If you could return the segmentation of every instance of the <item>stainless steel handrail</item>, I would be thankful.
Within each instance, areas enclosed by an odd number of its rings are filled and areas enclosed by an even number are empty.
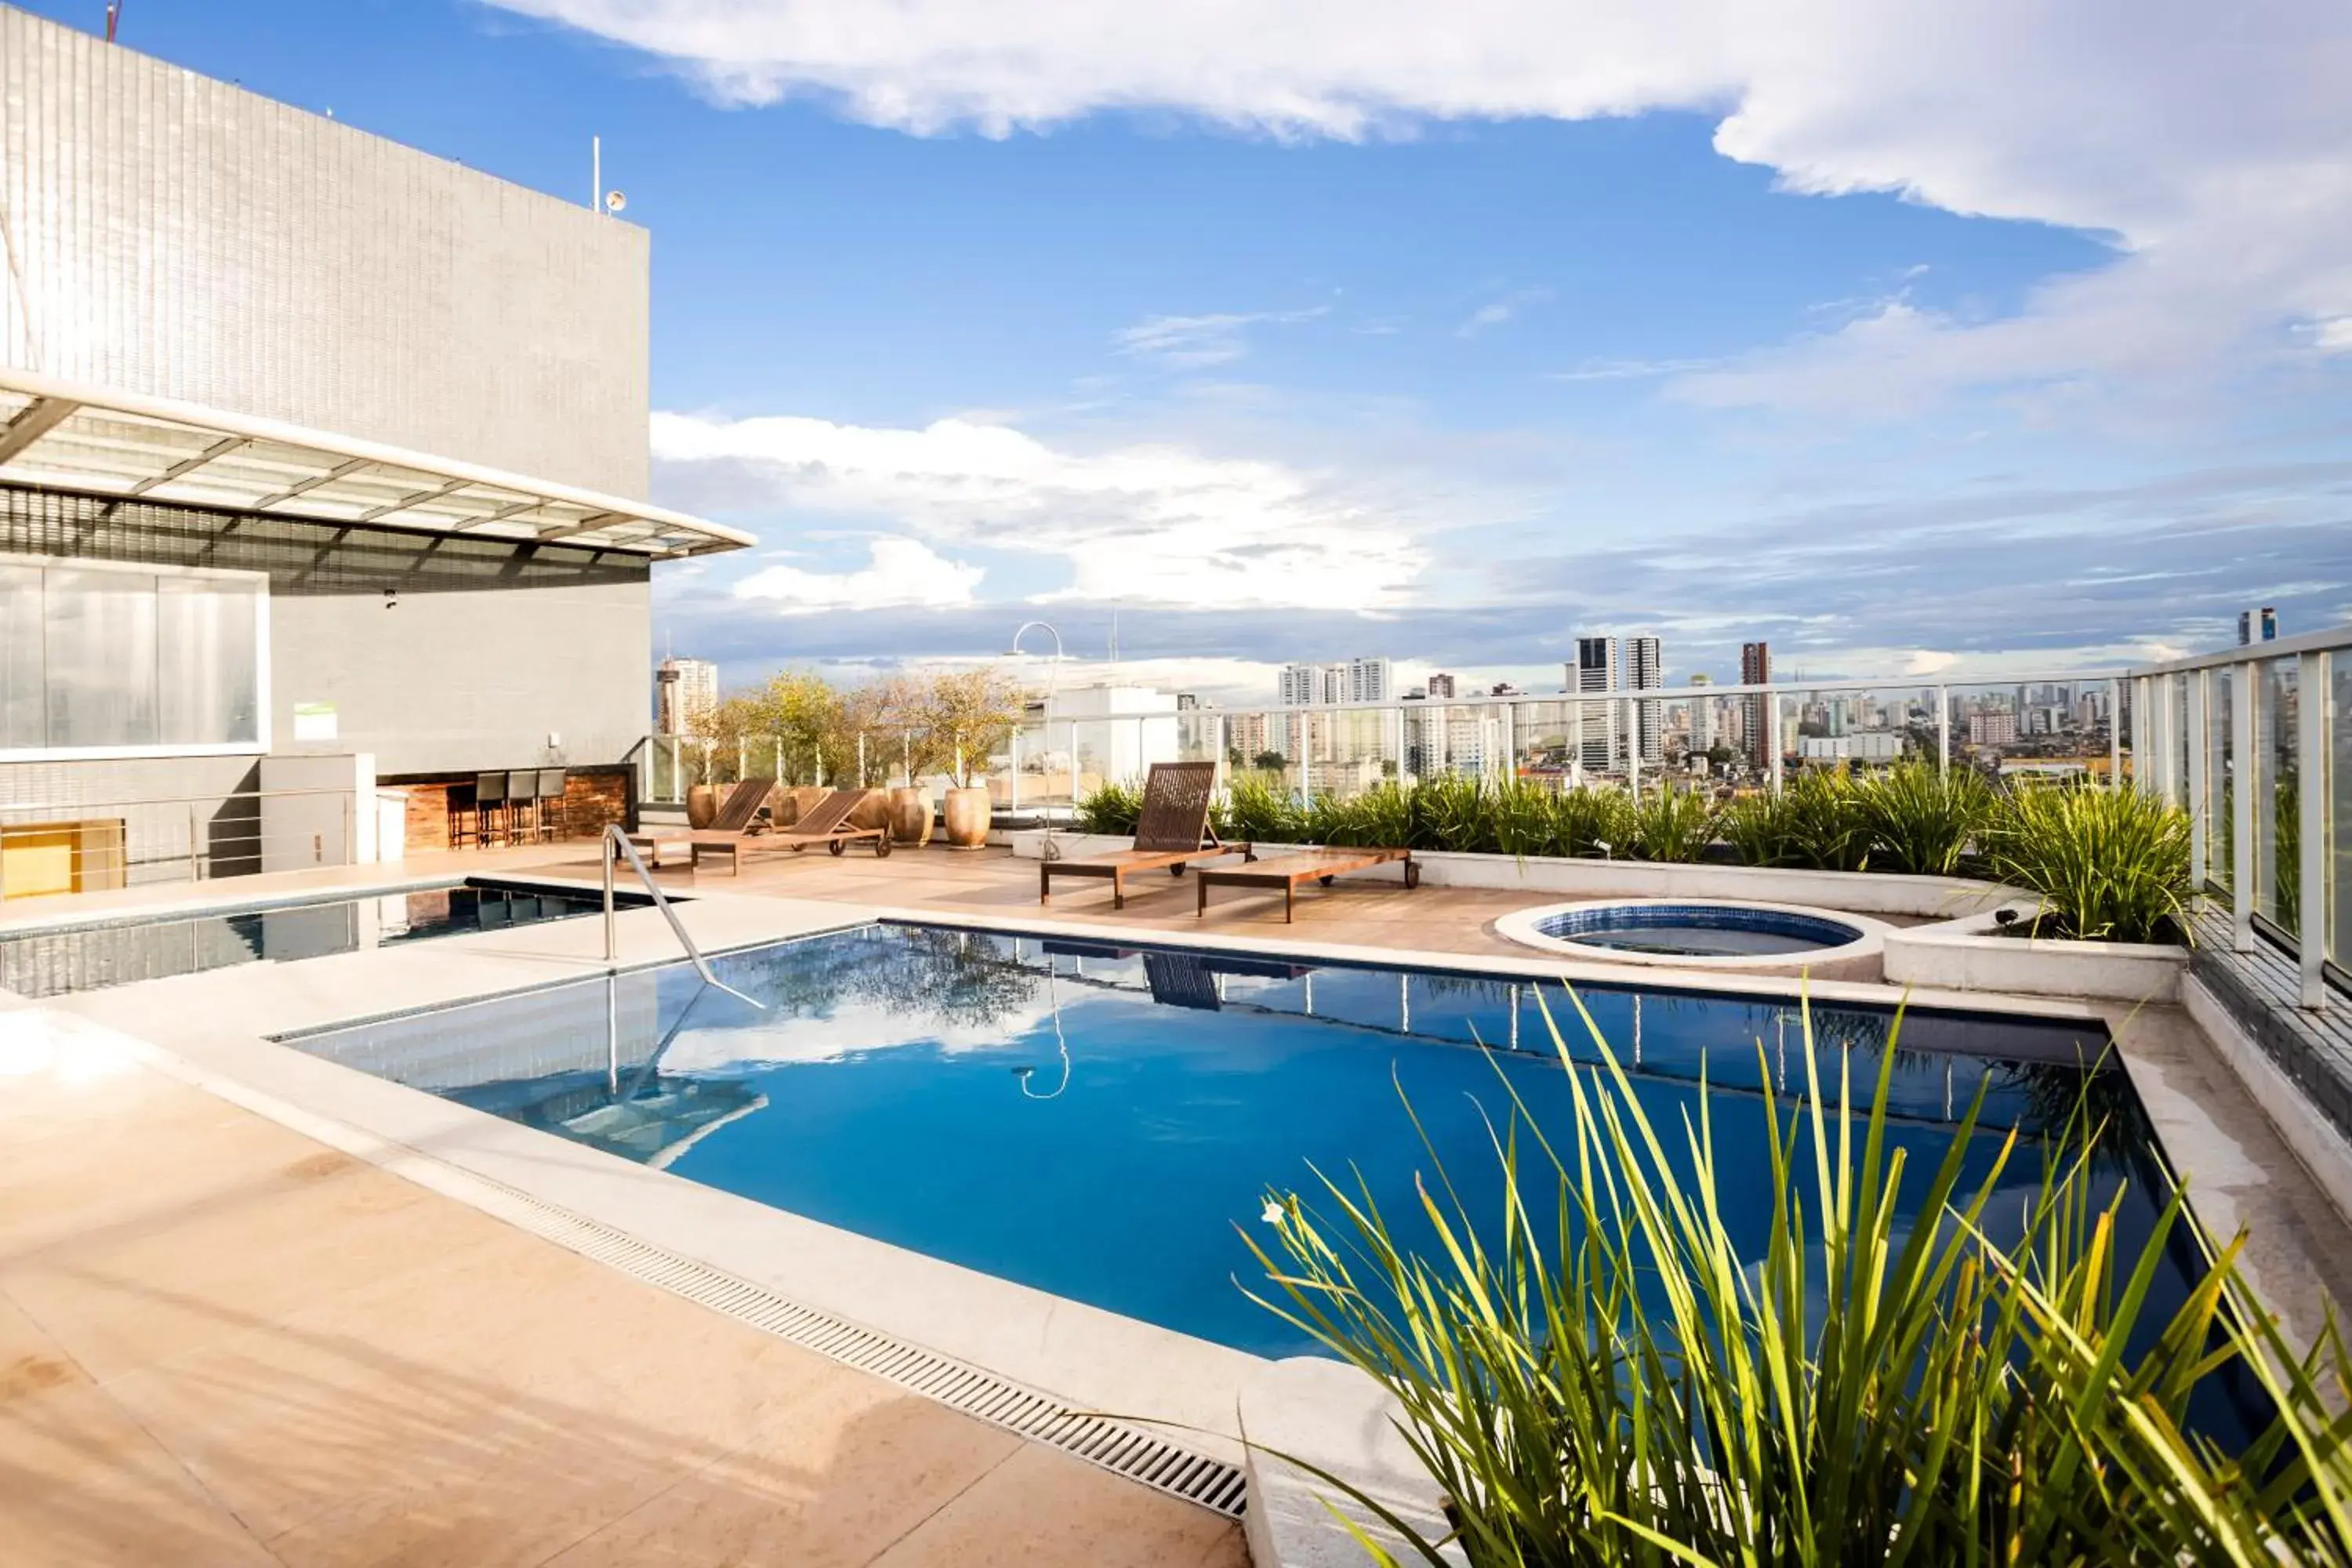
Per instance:
[[[765,1010],[765,1005],[724,984],[715,975],[702,952],[686,930],[671,904],[653,878],[620,824],[609,824],[602,835],[604,954],[607,963],[618,963],[615,893],[616,857],[625,856],[686,952],[704,984],[734,996],[759,1010]]]

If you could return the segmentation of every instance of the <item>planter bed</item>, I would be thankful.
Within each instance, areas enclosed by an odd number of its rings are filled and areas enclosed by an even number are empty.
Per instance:
[[[1973,879],[1886,873],[1824,871],[1793,868],[1415,850],[1424,886],[1514,890],[1573,898],[1624,897],[1720,900],[1814,906],[1853,912],[1947,921],[1984,914],[2018,898],[2016,890]],[[1132,838],[1118,836],[1058,833],[1053,836],[1064,858],[1108,853],[1132,847]],[[1010,835],[1014,854],[1024,858],[1041,858],[1044,832],[1028,829]],[[1257,847],[1263,853],[1307,847],[1267,844]]]

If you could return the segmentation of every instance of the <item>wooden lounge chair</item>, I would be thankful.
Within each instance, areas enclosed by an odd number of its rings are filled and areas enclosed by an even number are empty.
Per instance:
[[[1204,915],[1211,884],[1282,889],[1286,924],[1295,919],[1295,897],[1297,888],[1309,879],[1327,887],[1340,874],[1401,861],[1405,888],[1418,887],[1421,872],[1409,849],[1394,847],[1329,847],[1287,853],[1238,866],[1202,868],[1197,879],[1198,897],[1197,915]]]
[[[770,778],[753,778],[735,784],[709,827],[700,832],[740,834],[749,829],[757,818],[760,809],[773,791],[776,780]],[[660,867],[663,845],[681,846],[688,843],[692,835],[661,835],[646,832],[627,834],[628,841],[645,854],[649,867]]]
[[[788,848],[798,854],[813,844],[824,843],[834,856],[843,855],[849,842],[870,840],[877,857],[887,857],[892,849],[889,827],[853,827],[847,820],[873,791],[863,789],[835,790],[789,827],[776,828],[754,819],[741,832],[727,833],[714,829],[685,835],[691,868],[698,869],[704,856],[727,858],[731,874],[739,874],[743,849]]]
[[[1207,762],[1153,763],[1149,772],[1133,849],[1075,859],[1049,860],[1041,863],[1040,905],[1048,902],[1052,880],[1058,876],[1106,879],[1111,881],[1115,909],[1124,909],[1124,879],[1131,873],[1164,868],[1180,877],[1191,860],[1238,853],[1247,858],[1253,853],[1244,846],[1223,844],[1210,829],[1208,819],[1216,763]]]

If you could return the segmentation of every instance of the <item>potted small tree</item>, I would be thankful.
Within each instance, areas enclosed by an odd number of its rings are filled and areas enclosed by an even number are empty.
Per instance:
[[[898,749],[893,761],[899,782],[889,790],[889,824],[894,842],[919,847],[929,842],[933,833],[934,807],[929,790],[921,780],[940,771],[944,763],[930,721],[929,691],[924,684],[911,677],[898,675],[881,684],[877,705],[886,731],[895,731]]]
[[[946,761],[954,784],[946,793],[943,812],[944,837],[955,848],[979,848],[985,844],[992,816],[992,797],[983,782],[991,757],[1007,744],[1024,712],[1023,692],[1010,679],[994,671],[978,670],[935,677],[929,689],[929,727],[937,754]]]

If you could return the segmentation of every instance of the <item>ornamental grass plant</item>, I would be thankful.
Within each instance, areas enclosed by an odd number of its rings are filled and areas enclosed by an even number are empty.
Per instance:
[[[1764,1071],[1767,1168],[1717,1156],[1706,1080],[1682,1127],[1658,1127],[1607,1041],[1574,1001],[1599,1059],[1579,1059],[1552,1026],[1571,1110],[1557,1138],[1546,1136],[1500,1069],[1489,1157],[1499,1164],[1498,1214],[1473,1215],[1460,1194],[1496,1184],[1456,1179],[1428,1139],[1418,1214],[1383,1215],[1362,1184],[1328,1175],[1313,1196],[1269,1194],[1270,1243],[1248,1242],[1272,1281],[1261,1301],[1383,1385],[1402,1406],[1401,1433],[1446,1500],[1450,1534],[1427,1540],[1374,1500],[1306,1465],[1395,1532],[1413,1561],[1515,1568],[1541,1564],[2003,1565],[2352,1563],[2351,1363],[2331,1324],[2307,1355],[2294,1354],[2238,1271],[2243,1237],[2217,1250],[2168,1315],[2151,1305],[2167,1249],[2190,1222],[2176,1190],[2136,1248],[2118,1242],[2122,1194],[2095,1202],[2092,1158],[2105,1131],[2084,1095],[2054,1135],[2010,1133],[1989,1165],[1964,1158],[1978,1132],[1980,1090],[1936,1168],[1913,1171],[1887,1133],[1895,1047],[1880,1053],[1875,1092],[1851,1081],[1853,1053],[1816,1045],[1805,1010],[1800,1093],[1777,1092]],[[2276,1415],[2241,1453],[2228,1453],[2189,1425],[2191,1394],[2234,1363],[2267,1392]],[[1738,1245],[1724,1215],[1763,1184],[1772,1198],[1762,1256]],[[1397,1560],[1350,1524],[1372,1562]]]
[[[1666,862],[1695,862],[1701,858],[1716,837],[1716,809],[1707,796],[1698,790],[1662,784],[1654,788],[1632,808],[1631,851],[1642,860]]]
[[[2186,942],[2190,934],[2186,905],[2190,893],[2190,829],[2187,814],[2137,788],[2087,784],[2023,785],[2013,790],[1992,815],[1985,834],[1989,868],[1996,879],[2039,895],[2042,904],[2029,931],[2035,935],[2122,942]]]
[[[1959,876],[1995,811],[1997,799],[1982,774],[1969,768],[1939,768],[1914,761],[1900,764],[1864,783],[1854,793],[1854,808],[1869,838],[1871,868],[1910,874]]]
[[[1073,816],[1079,831],[1090,834],[1133,836],[1141,813],[1142,788],[1134,783],[1105,782],[1079,800]]]

